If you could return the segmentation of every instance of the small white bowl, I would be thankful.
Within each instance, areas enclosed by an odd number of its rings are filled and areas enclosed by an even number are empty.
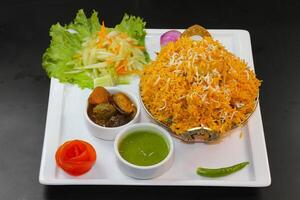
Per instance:
[[[169,169],[173,162],[174,158],[174,147],[172,139],[170,135],[166,130],[159,126],[151,123],[139,123],[130,126],[122,130],[117,136],[114,143],[114,149],[117,159],[118,164],[121,170],[125,175],[138,179],[150,179],[158,176],[162,174]],[[119,145],[120,143],[127,135],[140,130],[150,130],[155,132],[163,136],[167,140],[169,147],[169,152],[166,158],[160,162],[156,164],[149,166],[139,166],[131,163],[127,161],[120,155],[119,150]]]
[[[129,93],[117,88],[112,87],[110,88],[106,88],[110,94],[114,94],[118,92],[121,92],[127,95],[131,101],[136,105],[137,111],[133,119],[126,124],[116,127],[107,127],[101,126],[92,121],[88,115],[87,111],[89,103],[88,102],[88,98],[85,103],[86,103],[84,113],[86,121],[87,126],[90,132],[96,137],[105,140],[114,140],[117,134],[123,129],[139,121],[140,109],[140,105],[136,97]]]

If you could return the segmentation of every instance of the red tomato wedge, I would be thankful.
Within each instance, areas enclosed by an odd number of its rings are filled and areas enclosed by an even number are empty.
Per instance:
[[[69,174],[74,176],[78,176],[83,174],[90,170],[91,168],[94,164],[96,160],[96,152],[92,145],[84,141],[80,140],[72,140],[66,142],[57,149],[55,157],[57,165],[60,167]]]

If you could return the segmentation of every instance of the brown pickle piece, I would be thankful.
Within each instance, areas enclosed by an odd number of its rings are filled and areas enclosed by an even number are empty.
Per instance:
[[[181,37],[191,37],[197,35],[201,36],[202,37],[211,37],[210,33],[203,27],[199,25],[195,24],[197,25],[194,25],[188,28],[182,33]]]
[[[96,87],[92,92],[89,97],[88,100],[89,104],[94,104],[92,105],[99,104],[108,103],[110,95],[110,93],[103,87]]]
[[[118,111],[122,114],[127,114],[125,115],[131,114],[134,110],[135,107],[134,103],[123,93],[119,92],[117,93],[112,95],[112,98],[113,104]]]
[[[136,106],[133,106],[133,110],[131,114],[130,115],[132,119],[134,118],[137,112],[137,110]]]
[[[130,116],[126,116],[121,114],[118,114],[113,116],[106,122],[106,126],[109,127],[116,127],[124,125],[128,123],[131,119],[131,117]]]
[[[116,110],[114,106],[108,103],[103,103],[105,104],[99,104],[97,105],[93,108],[92,113],[93,118],[97,121],[105,121],[109,120],[112,116],[116,114],[117,111]]]

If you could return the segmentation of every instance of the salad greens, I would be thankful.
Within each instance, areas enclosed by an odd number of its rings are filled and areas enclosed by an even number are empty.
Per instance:
[[[149,56],[145,49],[145,23],[140,17],[130,16],[125,14],[120,24],[116,25],[114,29],[105,27],[104,22],[100,25],[97,12],[94,10],[89,19],[85,14],[83,10],[79,10],[74,21],[68,25],[63,26],[58,23],[52,26],[50,30],[50,35],[52,39],[49,47],[43,55],[42,64],[49,77],[54,77],[65,83],[77,84],[80,88],[92,88],[98,86],[112,86],[116,84],[128,84],[133,75],[137,74],[143,69],[143,65],[149,61]]]

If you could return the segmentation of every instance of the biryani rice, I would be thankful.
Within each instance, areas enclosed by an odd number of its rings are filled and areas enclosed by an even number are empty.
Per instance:
[[[195,41],[187,37],[183,37],[175,42],[171,42],[162,48],[156,59],[147,65],[144,69],[140,82],[141,97],[145,106],[155,119],[169,126],[174,133],[181,134],[194,127],[207,127],[221,134],[223,134],[245,121],[249,115],[255,109],[256,101],[259,91],[259,87],[261,83],[256,77],[254,72],[247,65],[247,63],[225,49],[221,43],[209,37],[206,37],[199,41]]]

